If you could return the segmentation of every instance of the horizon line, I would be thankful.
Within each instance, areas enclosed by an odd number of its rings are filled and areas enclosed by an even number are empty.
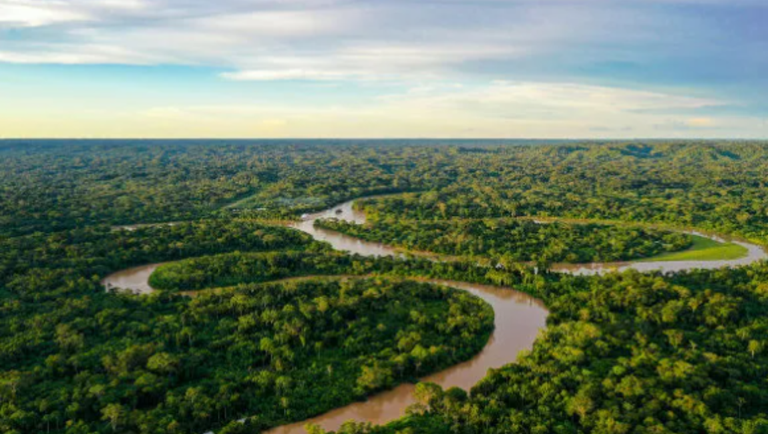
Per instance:
[[[502,137],[496,138],[458,138],[436,137],[396,137],[392,138],[380,137],[364,138],[366,137],[350,138],[322,137],[311,138],[291,137],[287,138],[283,137],[275,138],[266,137],[258,138],[239,137],[235,138],[217,137],[192,137],[178,138],[156,137],[107,137],[103,138],[83,137],[18,137],[0,138],[0,142],[17,141],[322,141],[400,141],[404,140],[419,141],[541,141],[681,141],[720,141],[724,140],[743,141],[768,141],[768,136],[763,138],[733,137],[705,138],[644,137],[618,138],[605,137],[599,138],[506,138]]]

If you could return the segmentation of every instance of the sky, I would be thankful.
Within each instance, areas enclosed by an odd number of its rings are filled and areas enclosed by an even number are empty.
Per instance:
[[[615,138],[768,138],[768,0],[131,0],[0,0],[0,138]]]

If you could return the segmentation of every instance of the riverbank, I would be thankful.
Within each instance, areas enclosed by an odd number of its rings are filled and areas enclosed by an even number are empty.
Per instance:
[[[436,382],[445,387],[457,386],[469,388],[486,375],[489,368],[497,368],[515,361],[519,350],[531,348],[539,330],[543,329],[546,323],[546,309],[540,301],[508,287],[494,287],[451,281],[429,280],[433,282],[462,289],[480,297],[492,306],[496,315],[496,329],[485,348],[476,356],[470,360],[422,380]],[[366,401],[349,405],[311,419],[269,430],[270,434],[295,434],[304,433],[304,424],[314,423],[328,430],[336,430],[347,420],[368,421],[380,424],[399,418],[413,401],[413,385],[402,385],[392,390],[375,395]],[[669,259],[653,262],[611,263],[599,264],[557,264],[552,268],[556,271],[577,275],[597,274],[628,269],[669,272],[701,268],[714,268],[744,265],[767,258],[761,246],[737,241],[732,243],[747,250],[748,255],[737,259],[709,260],[680,260]],[[389,256],[404,257],[403,253],[389,246],[364,241],[328,230],[314,227],[314,220],[321,218],[339,218],[359,224],[365,224],[365,214],[353,207],[354,201],[349,201],[322,212],[313,214],[289,226],[310,234],[314,239],[330,243],[335,249],[368,256]],[[158,264],[133,269],[138,281],[148,277]],[[694,232],[688,232],[694,235],[718,243],[716,237]],[[700,240],[697,252],[705,251],[708,247]],[[109,276],[105,280],[108,284],[113,282]],[[122,277],[126,283],[127,276],[123,273]]]
[[[731,242],[725,241],[721,241],[696,235],[693,235],[693,245],[689,249],[677,252],[672,252],[666,253],[653,257],[641,260],[641,262],[680,261],[700,261],[723,260],[734,260],[742,258],[749,254],[749,250],[744,246]]]

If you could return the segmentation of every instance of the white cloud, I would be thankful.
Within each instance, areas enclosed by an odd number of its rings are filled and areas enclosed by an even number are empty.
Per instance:
[[[157,135],[166,135],[171,127],[200,122],[199,132],[214,131],[262,134],[254,125],[299,135],[313,127],[314,135],[553,136],[588,136],[600,130],[640,135],[662,131],[657,125],[676,125],[709,132],[709,122],[721,131],[737,123],[700,109],[726,103],[743,104],[745,97],[735,92],[728,102],[696,95],[707,95],[706,81],[709,76],[729,85],[728,74],[759,70],[761,56],[749,56],[761,39],[736,28],[706,14],[689,14],[660,4],[665,2],[692,3],[696,0],[652,0],[655,4],[606,0],[513,0],[482,1],[267,0],[0,0],[0,63],[175,65],[203,66],[215,70],[222,80],[215,84],[217,92],[185,92],[183,98],[172,91],[199,77],[191,74],[166,87],[166,68],[141,83],[124,83],[126,97],[134,104],[160,108],[130,114],[157,126]],[[707,56],[722,46],[742,50],[739,62],[721,62],[727,56]],[[689,75],[702,81],[689,84],[696,92],[675,90],[675,82],[665,78],[677,74],[687,84]],[[268,100],[276,89],[288,89],[290,104],[280,107]],[[224,81],[314,81],[319,84],[233,84]],[[747,84],[708,88],[711,96]],[[264,101],[254,107],[228,105],[245,100]],[[669,91],[647,91],[654,83],[666,85]],[[615,87],[579,84],[586,81],[599,84],[614,83]],[[235,88],[243,94],[221,96]],[[740,5],[755,4],[752,0],[738,0]],[[510,78],[488,84],[492,77]],[[317,89],[338,86],[338,92]]]
[[[184,23],[201,31],[218,32],[237,36],[250,42],[259,42],[258,37],[282,38],[301,37],[314,37],[320,35],[338,34],[343,32],[357,20],[363,19],[353,11],[345,10],[335,10],[328,14],[321,11],[255,11],[226,14],[219,14],[209,17],[197,18]]]
[[[741,135],[738,128],[753,129],[763,121],[734,118],[719,119],[666,115],[647,111],[662,108],[674,108],[680,110],[693,110],[723,103],[717,100],[665,93],[567,83],[518,82],[495,82],[483,87],[469,89],[448,84],[441,86],[421,86],[381,99],[377,103],[354,106],[342,106],[326,103],[305,104],[298,106],[293,104],[265,103],[249,105],[206,105],[182,107],[160,107],[147,110],[142,114],[149,123],[160,121],[172,131],[171,126],[194,125],[198,129],[214,130],[216,134],[244,137],[553,137],[563,138],[612,136],[617,137],[676,137],[694,132],[698,135]],[[194,136],[193,132],[183,128],[184,133]]]
[[[26,51],[0,51],[0,62],[24,64],[62,64],[66,65],[85,64],[119,64],[142,65],[151,65],[163,60],[149,53],[133,52],[121,46],[92,44],[84,45],[65,45],[35,44],[35,49]]]
[[[84,21],[89,19],[88,15],[80,12],[68,10],[66,2],[56,1],[42,2],[38,1],[14,0],[0,2],[0,27],[4,24],[21,27],[34,27],[47,25],[64,22],[79,21]]]
[[[102,63],[104,47],[113,47],[108,51],[127,53],[123,63],[136,63],[135,52],[163,64],[192,64],[219,67],[237,71],[226,74],[226,78],[263,80],[267,77],[301,76],[308,80],[339,76],[363,80],[394,76],[420,78],[441,75],[453,66],[472,61],[487,59],[509,59],[519,56],[529,48],[509,38],[512,32],[530,38],[536,25],[516,26],[514,31],[489,28],[483,22],[453,23],[466,7],[459,4],[447,5],[439,11],[416,4],[306,0],[283,1],[273,0],[226,0],[211,2],[192,0],[51,0],[0,0],[0,23],[13,27],[51,27],[43,34],[30,34],[29,38],[0,39],[5,62],[74,63]],[[121,58],[110,55],[107,63],[121,63]],[[549,31],[562,32],[558,26],[548,26]]]
[[[228,73],[222,73],[221,76],[225,79],[247,81],[245,80],[258,81],[291,80],[332,80],[353,79],[356,75],[340,71],[326,71],[295,69],[290,69],[286,70],[253,70]]]
[[[415,111],[433,112],[437,110],[452,111],[469,111],[491,117],[532,119],[537,117],[557,119],[568,118],[580,118],[589,119],[599,114],[628,114],[658,110],[691,110],[724,104],[714,99],[628,89],[569,83],[513,82],[503,81],[493,81],[490,86],[466,91],[461,89],[454,91],[423,95],[418,92],[380,97],[385,103],[393,105],[406,105]]]
[[[440,44],[403,44],[399,43],[385,44],[364,43],[343,47],[329,53],[307,53],[302,56],[261,56],[256,62],[259,67],[220,74],[225,79],[246,81],[293,80],[315,80],[319,81],[340,80],[381,81],[411,81],[439,79],[448,74],[448,70],[451,65],[475,59],[500,57],[511,58],[520,55],[521,51],[511,47],[474,45],[465,43],[448,47]]]
[[[583,2],[557,0],[499,1],[475,5],[470,2],[442,1],[437,8],[431,3],[322,0],[0,0],[0,26],[25,28],[52,27],[41,37],[49,46],[42,50],[32,43],[38,36],[0,40],[3,51],[21,53],[53,64],[62,59],[91,63],[102,55],[87,56],[87,47],[113,46],[127,53],[140,53],[161,63],[201,64],[243,71],[233,77],[262,76],[248,71],[306,70],[315,72],[306,77],[321,76],[352,70],[351,76],[362,79],[377,74],[390,74],[394,70],[404,75],[438,75],[475,61],[505,61],[530,55],[543,55],[566,46],[639,41],[664,41],[690,35],[690,20],[680,15],[659,16],[652,12],[640,13],[638,7],[623,2],[598,0]],[[309,58],[316,63],[285,66],[268,63],[270,58]],[[73,44],[83,46],[78,57],[68,55]],[[612,60],[621,60],[627,52],[611,52]],[[27,56],[6,56],[6,63],[18,58],[26,61]],[[691,2],[695,0],[655,0],[662,2]],[[46,56],[36,56],[39,49]],[[750,4],[758,1],[741,0]]]
[[[454,137],[458,138],[507,137],[553,138],[632,137],[754,137],[766,131],[763,118],[692,116],[684,112],[710,107],[723,101],[678,94],[565,83],[525,82],[496,82],[481,86],[430,85],[403,89],[402,93],[364,104],[335,104],[331,101],[319,100],[301,103],[264,100],[250,104],[151,105],[138,111],[123,109],[122,105],[72,116],[67,108],[29,107],[29,116],[17,109],[0,113],[0,132],[9,137],[20,131],[43,135],[71,136],[112,137],[239,137],[243,138],[276,137],[316,138],[325,137]],[[656,109],[671,107],[682,112],[676,115],[657,113]]]

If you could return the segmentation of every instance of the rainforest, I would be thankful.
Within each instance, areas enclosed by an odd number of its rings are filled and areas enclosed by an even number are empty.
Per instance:
[[[169,433],[410,433],[617,433],[768,433],[768,255],[768,143],[757,141],[521,141],[317,140],[255,141],[0,140],[0,432],[12,434]]]

